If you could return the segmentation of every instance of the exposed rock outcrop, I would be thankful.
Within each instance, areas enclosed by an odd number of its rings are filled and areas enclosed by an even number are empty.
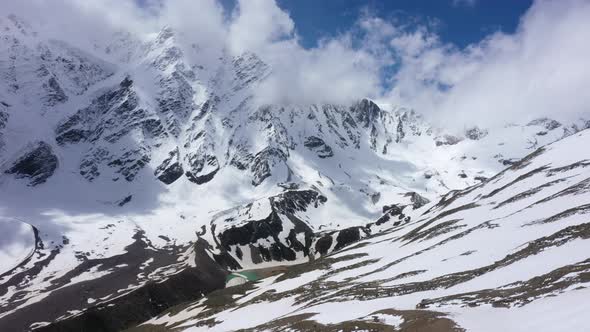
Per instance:
[[[158,166],[154,172],[154,175],[161,181],[166,184],[170,184],[174,182],[183,175],[184,171],[180,162],[180,154],[178,148],[169,153],[169,156]]]
[[[47,179],[53,175],[59,164],[58,159],[50,145],[42,141],[40,141],[28,146],[16,160],[3,173],[14,175],[18,179],[28,179],[28,186],[35,186],[47,181]]]
[[[331,157],[334,155],[331,147],[324,142],[321,138],[314,136],[310,136],[305,139],[304,146],[310,150],[315,152],[320,158],[326,158]]]

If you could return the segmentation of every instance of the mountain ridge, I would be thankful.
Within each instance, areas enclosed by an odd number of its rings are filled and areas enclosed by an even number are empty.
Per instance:
[[[327,260],[350,245],[422,223],[406,235],[413,242],[461,229],[460,220],[446,220],[436,230],[427,227],[437,221],[436,210],[451,214],[478,208],[476,201],[493,197],[512,186],[511,182],[458,207],[462,197],[523,168],[552,142],[583,142],[590,122],[583,119],[571,124],[545,118],[498,128],[467,127],[460,133],[435,127],[416,111],[402,107],[386,109],[366,98],[349,104],[269,104],[258,101],[256,89],[273,71],[256,53],[232,55],[226,51],[202,64],[198,45],[181,43],[182,35],[167,27],[145,41],[122,32],[109,44],[95,44],[95,50],[81,50],[63,41],[49,40],[15,17],[2,20],[0,63],[0,216],[2,231],[10,235],[0,277],[0,328],[55,330],[62,325],[74,330],[87,324],[86,317],[112,315],[118,306],[146,302],[145,291],[158,299],[156,307],[139,305],[138,318],[120,317],[107,330],[116,330],[145,321],[171,306],[194,299],[224,286],[223,278],[231,271]],[[548,182],[519,193],[519,200],[548,190],[558,183]],[[586,161],[581,159],[564,166],[566,172],[585,168]],[[541,172],[561,172],[545,166],[523,175],[525,179]],[[199,286],[173,290],[188,279]],[[457,298],[423,302],[424,308]]]

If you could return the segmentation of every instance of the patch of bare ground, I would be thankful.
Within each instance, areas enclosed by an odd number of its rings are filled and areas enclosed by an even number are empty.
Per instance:
[[[416,236],[426,228],[436,221],[448,216],[456,213],[462,211],[478,207],[479,205],[475,203],[470,203],[451,209],[447,210],[441,213],[419,226],[412,230],[401,238],[406,241],[412,242]]]
[[[372,313],[363,318],[332,324],[323,324],[313,320],[314,313],[301,314],[282,318],[249,329],[239,330],[241,332],[274,331],[281,331],[318,332],[346,332],[359,331],[382,332],[394,332],[392,331],[411,332],[417,331],[426,332],[460,332],[464,330],[458,326],[455,322],[447,317],[442,313],[424,310],[401,310],[387,309]],[[388,315],[400,317],[404,320],[399,326],[395,327],[387,324],[378,318],[384,315]]]
[[[544,171],[548,169],[550,167],[546,166],[542,166],[532,170],[528,172],[517,177],[517,178],[501,187],[497,188],[493,190],[487,194],[482,196],[483,200],[484,199],[492,197],[502,191],[514,185],[519,182],[531,177],[534,175]]]
[[[528,226],[555,222],[568,217],[575,215],[584,215],[590,213],[590,204],[586,204],[577,207],[571,208],[554,215],[547,218],[537,220],[530,222],[522,226]]]
[[[476,189],[481,187],[485,183],[481,183],[473,186],[462,190],[453,190],[446,194],[442,196],[438,203],[431,207],[422,214],[423,216],[435,211],[436,210],[441,210],[447,207],[454,202],[459,198],[467,195]]]
[[[147,325],[142,325],[125,330],[125,332],[172,332],[175,330],[171,327],[169,327],[160,325],[156,325],[146,324]]]
[[[450,232],[454,230],[466,227],[466,225],[455,225],[464,219],[453,219],[440,223],[433,227],[427,229],[416,234],[410,242],[413,242],[418,240],[422,241],[431,239],[436,237]]]
[[[539,156],[545,152],[545,148],[541,147],[514,164],[507,168],[502,171],[486,181],[484,183],[495,183],[499,181],[508,171],[516,171],[524,168],[531,164],[534,159]]]
[[[508,255],[492,264],[474,269],[449,274],[434,278],[430,280],[402,284],[386,287],[382,285],[380,281],[374,281],[356,284],[342,289],[330,295],[329,301],[368,300],[390,297],[438,289],[446,289],[465,282],[500,268],[507,266],[523,259],[529,256],[537,254],[551,247],[556,247],[577,239],[586,239],[590,238],[590,223],[586,223],[565,228],[549,236],[543,237],[530,242],[523,248],[514,253]],[[323,300],[327,302],[327,298]]]
[[[516,202],[534,195],[538,193],[544,189],[564,181],[569,178],[560,178],[562,179],[555,180],[525,191],[518,194],[501,202],[496,205],[493,209],[497,209],[508,204]]]
[[[590,282],[590,258],[576,264],[568,265],[552,271],[546,274],[535,277],[526,281],[513,283],[494,289],[488,289],[472,292],[453,295],[439,298],[422,300],[417,307],[421,309],[437,306],[450,305],[477,306],[485,304],[490,304],[495,307],[502,307],[523,306],[537,299],[555,295],[573,287]]]
[[[549,170],[547,176],[552,176],[558,173],[566,172],[577,168],[584,168],[590,166],[590,161],[588,160],[583,160],[572,164],[560,167],[552,168]]]
[[[579,195],[585,193],[590,192],[590,177],[583,180],[559,192],[547,197],[532,204],[526,207],[527,208],[550,201],[557,198],[562,197],[573,195]]]

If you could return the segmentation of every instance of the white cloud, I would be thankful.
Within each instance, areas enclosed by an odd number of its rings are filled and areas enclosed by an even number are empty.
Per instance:
[[[375,95],[380,91],[380,84],[378,74],[379,66],[375,58],[370,54],[362,50],[353,49],[345,37],[322,42],[319,47],[309,50],[302,49],[294,40],[282,42],[269,46],[270,52],[262,56],[271,66],[273,71],[268,80],[261,85],[257,93],[262,102],[295,103],[347,103],[363,97]]]
[[[463,50],[442,43],[426,32],[419,30],[411,34],[395,38],[391,41],[401,60],[401,66],[394,78],[396,83],[385,99],[393,103],[400,103],[412,106],[421,111],[426,112],[449,124],[467,121],[484,125],[500,124],[509,121],[526,121],[538,116],[548,116],[564,120],[574,119],[580,116],[590,117],[590,94],[585,92],[590,84],[590,44],[586,43],[590,35],[590,1],[573,0],[569,1],[537,1],[523,17],[515,34],[494,33],[482,41]]]
[[[14,11],[35,22],[45,22],[47,32],[57,37],[84,43],[107,36],[118,28],[138,33],[155,33],[165,24],[182,32],[184,41],[197,44],[212,56],[222,49],[238,54],[244,51],[253,51],[272,67],[272,76],[255,92],[262,102],[301,103],[321,102],[344,103],[363,97],[370,97],[388,103],[412,107],[444,122],[461,125],[467,122],[489,125],[509,121],[523,121],[545,115],[567,120],[589,113],[590,94],[585,92],[590,84],[590,45],[587,41],[590,36],[590,2],[585,0],[537,1],[522,18],[517,31],[513,35],[497,32],[464,49],[443,42],[431,27],[417,24],[412,20],[405,24],[388,21],[364,12],[349,32],[320,41],[317,47],[308,50],[302,47],[296,32],[296,22],[272,0],[240,0],[233,13],[227,16],[218,0],[147,0],[140,8],[135,0],[26,0],[2,2],[0,8],[5,13]],[[384,83],[392,87],[385,91]]]
[[[31,21],[45,21],[44,30],[58,38],[89,47],[94,40],[108,39],[113,32],[122,29],[145,35],[156,33],[162,26],[170,26],[178,32],[178,41],[186,47],[196,44],[201,49],[200,56],[213,59],[224,49],[236,55],[246,51],[254,52],[272,67],[272,73],[268,80],[256,93],[261,102],[303,103],[320,102],[341,103],[368,96],[377,96],[380,90],[379,73],[379,61],[373,52],[352,46],[350,34],[322,41],[317,48],[305,49],[300,45],[295,29],[295,24],[287,12],[283,11],[274,0],[239,0],[233,13],[227,18],[218,0],[146,0],[140,7],[135,0],[104,0],[98,1],[76,0],[24,0],[0,6],[3,12],[16,12]],[[208,63],[206,59],[198,59],[199,63]]]
[[[248,50],[260,50],[272,43],[279,41],[286,38],[292,38],[294,30],[294,23],[288,14],[279,8],[274,0],[239,0],[230,25],[230,47],[236,52],[242,52]]]
[[[378,61],[372,53],[352,46],[352,37],[348,34],[320,41],[318,48],[304,49],[300,44],[295,31],[295,24],[288,14],[279,7],[274,0],[240,0],[229,25],[229,48],[235,53],[251,51],[257,54],[272,67],[272,72],[267,81],[258,88],[256,95],[262,103],[344,103],[367,96],[376,95],[380,90]]]

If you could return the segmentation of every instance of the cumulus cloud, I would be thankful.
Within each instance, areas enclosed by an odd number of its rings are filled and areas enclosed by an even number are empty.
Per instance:
[[[137,9],[136,2],[125,0],[84,1],[80,0],[56,0],[52,1],[40,0],[25,0],[23,1],[5,1],[0,4],[0,11],[4,14],[14,14],[30,23],[34,23],[36,28],[49,37],[67,41],[82,46],[87,46],[88,42],[107,38],[118,29],[136,32],[148,30],[148,25],[154,22],[145,17],[144,12]]]
[[[378,60],[373,53],[354,45],[351,33],[320,41],[317,47],[305,50],[300,44],[295,29],[295,24],[289,14],[281,9],[274,0],[240,0],[229,24],[229,47],[235,53],[250,51],[255,53],[271,66],[272,72],[266,81],[257,89],[256,95],[261,103],[346,103],[362,97],[377,96],[380,90],[379,72],[380,68]]]
[[[366,11],[359,13],[359,19],[347,32],[321,40],[315,48],[302,48],[297,32],[297,23],[273,0],[239,0],[233,12],[226,13],[218,0],[143,0],[140,6],[136,0],[26,0],[3,2],[0,6],[3,12],[15,12],[33,21],[45,23],[45,31],[56,37],[83,44],[101,38],[106,38],[115,31],[124,30],[146,36],[156,34],[165,24],[180,32],[186,42],[196,44],[212,58],[223,50],[235,56],[247,51],[255,53],[271,66],[272,74],[255,92],[261,102],[300,103],[345,103],[368,96],[382,103],[411,107],[449,125],[465,123],[487,125],[509,121],[526,121],[538,116],[551,116],[565,121],[589,113],[590,94],[584,92],[590,84],[590,45],[587,41],[590,30],[590,2],[585,0],[536,1],[522,18],[515,34],[492,33],[479,42],[462,49],[441,40],[432,26],[417,24],[415,20],[387,20]]]
[[[185,47],[196,45],[200,48],[200,56],[207,58],[216,58],[221,50],[236,55],[246,52],[254,52],[273,69],[267,81],[255,91],[261,103],[280,103],[342,103],[368,96],[378,97],[380,91],[379,70],[379,61],[372,52],[353,46],[352,37],[348,34],[321,41],[317,48],[307,49],[301,47],[294,22],[288,13],[281,9],[274,0],[239,0],[233,13],[226,13],[218,0],[142,0],[140,6],[136,0],[104,0],[98,1],[76,0],[25,0],[0,5],[4,12],[15,12],[29,20],[42,23],[44,32],[58,38],[89,47],[96,40],[106,40],[113,32],[122,30],[145,36],[156,33],[164,26],[169,26],[178,32],[178,39]],[[198,58],[200,64],[208,62]]]
[[[268,45],[286,38],[292,38],[293,36],[295,25],[288,13],[285,12],[278,7],[274,0],[239,0],[231,21],[229,29],[229,40],[230,46],[234,52],[241,52],[249,50],[263,50]]]
[[[319,47],[309,50],[302,49],[295,41],[287,41],[269,46],[270,52],[262,56],[271,66],[273,71],[269,78],[258,88],[257,95],[262,102],[295,103],[347,103],[359,98],[376,95],[381,89],[378,73],[379,69],[378,62],[370,53],[352,48],[349,41],[344,38],[322,41]]]
[[[417,30],[391,38],[391,44],[399,57],[400,67],[394,77],[394,86],[384,97],[391,103],[409,105],[431,115],[448,124],[468,122],[484,125],[500,124],[509,121],[527,121],[538,116],[548,116],[564,120],[572,120],[578,117],[590,115],[590,94],[584,92],[590,83],[590,45],[586,41],[590,32],[590,1],[537,1],[522,18],[516,33],[508,34],[498,32],[490,35],[480,42],[461,50],[451,45],[442,43],[435,35],[425,30]]]

